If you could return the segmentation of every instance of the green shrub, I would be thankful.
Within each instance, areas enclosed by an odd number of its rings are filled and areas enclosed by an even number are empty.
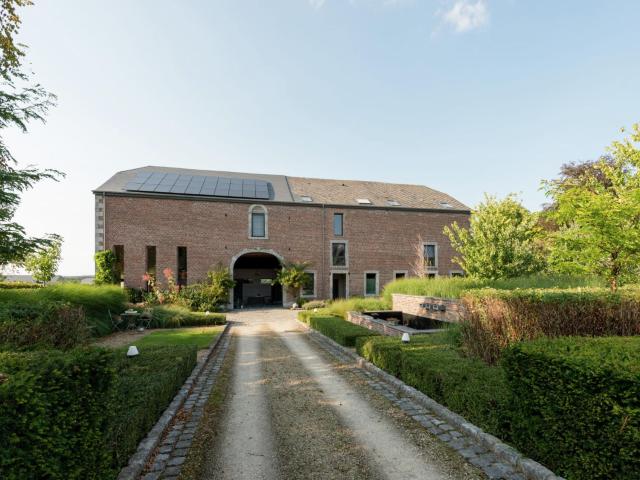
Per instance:
[[[522,340],[529,340],[544,336],[554,337],[563,336],[604,336],[619,335],[623,336],[640,334],[640,289],[625,287],[614,293],[605,288],[576,289],[514,290],[510,291],[490,289],[476,290],[467,293],[463,299],[466,311],[462,334],[465,350],[470,354],[491,363],[496,362],[505,347]]]
[[[35,283],[19,281],[0,281],[0,289],[34,289],[41,288],[41,285]]]
[[[195,366],[197,349],[195,345],[168,346],[140,348],[140,355],[131,359],[126,357],[126,349],[116,350],[115,355],[115,364],[118,374],[118,380],[114,394],[116,402],[104,445],[112,455],[112,466],[115,472],[127,463],[129,458],[135,451],[139,443],[146,435],[169,404]]]
[[[226,321],[226,315],[221,313],[192,312],[185,307],[177,305],[161,305],[152,307],[152,319],[151,328],[174,328],[194,326],[223,325]]]
[[[313,310],[317,308],[317,309],[324,308],[327,306],[327,302],[323,300],[309,300],[311,301],[306,301],[303,303],[301,305],[304,310]]]
[[[359,297],[352,297],[348,299],[334,300],[328,304],[325,311],[329,314],[346,319],[348,311],[355,311],[360,312],[367,311],[386,310],[390,309],[390,304],[383,299],[376,297],[365,298]]]
[[[110,452],[103,448],[105,436],[114,407],[112,394],[116,380],[111,353],[101,350],[94,349],[66,352],[0,353],[0,371],[3,376],[0,380],[0,478],[9,480],[113,478],[115,472],[110,469],[111,459]]]
[[[637,479],[640,471],[640,337],[626,338],[568,338],[544,339],[518,344],[505,351],[503,362],[511,392],[511,407],[513,427],[513,439],[517,447],[568,479]]]
[[[117,259],[115,253],[111,250],[97,251],[94,256],[95,264],[95,272],[94,283],[97,285],[106,285],[119,283],[116,272],[116,263]]]
[[[478,360],[463,357],[451,343],[451,335],[446,334],[412,335],[410,344],[403,344],[398,337],[375,337],[358,339],[357,350],[360,355],[382,369],[395,376],[489,432],[504,438],[508,436],[509,426],[504,412],[508,401],[508,391],[502,367],[489,366]]]
[[[332,339],[341,345],[348,347],[354,347],[356,343],[356,339],[360,337],[371,336],[375,336],[379,334],[363,327],[356,325],[337,317],[329,316],[321,316],[316,314],[308,317],[308,323],[310,327],[318,331],[324,335]]]
[[[470,290],[485,288],[492,288],[501,290],[552,288],[602,287],[606,286],[606,282],[600,278],[562,275],[533,275],[533,276],[496,280],[485,280],[468,277],[438,277],[434,279],[420,278],[408,278],[392,281],[384,287],[383,296],[386,302],[391,304],[393,293],[456,299],[461,297]]]
[[[63,302],[16,303],[9,302],[0,304],[0,350],[25,350],[51,348],[67,350],[82,345],[88,340],[90,333],[82,307],[73,307]]]
[[[68,283],[61,283],[37,289],[24,289],[0,290],[0,303],[5,302],[20,304],[25,304],[47,302],[64,302],[76,307],[81,306],[84,311],[87,321],[92,330],[92,334],[96,336],[106,335],[111,332],[112,326],[109,317],[109,310],[113,316],[121,313],[126,307],[127,295],[119,286],[99,286]]]

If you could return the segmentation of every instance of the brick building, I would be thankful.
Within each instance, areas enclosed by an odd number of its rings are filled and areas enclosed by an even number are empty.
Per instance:
[[[234,305],[278,304],[283,302],[282,287],[270,285],[282,261],[310,261],[308,282],[301,294],[308,298],[332,298],[378,294],[384,285],[395,278],[410,275],[418,243],[424,254],[428,275],[456,275],[462,273],[452,261],[453,251],[442,229],[446,224],[468,222],[469,208],[450,196],[423,186],[362,181],[317,179],[270,175],[207,171],[159,167],[145,167],[117,173],[94,191],[96,214],[96,250],[114,249],[121,278],[128,287],[144,287],[143,275],[147,272],[160,274],[164,268],[170,267],[183,285],[204,279],[207,271],[219,264],[229,267],[237,285],[230,295]]]

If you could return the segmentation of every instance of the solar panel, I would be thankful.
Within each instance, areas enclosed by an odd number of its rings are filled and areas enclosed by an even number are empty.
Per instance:
[[[124,190],[131,191],[180,194],[238,198],[261,199],[267,200],[273,197],[273,189],[270,183],[262,180],[239,178],[231,178],[215,176],[176,174],[178,173],[150,172],[140,172],[124,186]]]

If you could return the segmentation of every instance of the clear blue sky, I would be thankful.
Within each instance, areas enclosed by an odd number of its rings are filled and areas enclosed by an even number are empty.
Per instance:
[[[116,171],[150,164],[171,166],[425,184],[447,192],[473,207],[485,193],[519,192],[526,206],[536,210],[545,199],[538,190],[540,179],[554,177],[563,162],[596,158],[624,127],[640,120],[640,5],[639,1],[464,0],[333,0],[105,1],[36,0],[36,5],[24,10],[21,41],[30,46],[29,59],[40,83],[59,96],[59,106],[52,111],[45,126],[34,125],[28,135],[10,132],[6,136],[19,162],[66,171],[64,182],[42,184],[26,195],[17,217],[31,233],[58,232],[65,237],[62,274],[93,273],[93,199],[90,192]]]

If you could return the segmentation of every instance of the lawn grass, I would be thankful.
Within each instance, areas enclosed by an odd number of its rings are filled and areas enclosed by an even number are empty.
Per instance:
[[[224,330],[224,326],[208,326],[204,327],[198,327],[162,330],[153,332],[146,336],[134,342],[138,348],[153,346],[194,345],[199,349],[207,348],[216,337]]]

